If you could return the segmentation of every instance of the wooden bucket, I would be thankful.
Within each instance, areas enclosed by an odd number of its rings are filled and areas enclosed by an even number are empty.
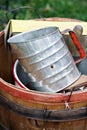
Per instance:
[[[82,130],[86,130],[87,128],[87,91],[86,87],[87,85],[87,81],[81,82],[83,83],[74,87],[86,86],[84,87],[86,88],[82,91],[73,91],[65,93],[60,93],[52,94],[36,92],[31,90],[29,91],[22,89],[17,88],[14,84],[13,86],[13,81],[11,72],[13,60],[11,56],[11,55],[10,51],[5,48],[4,41],[4,32],[3,30],[0,34],[0,82],[0,121],[1,129],[4,130],[77,130],[81,129]],[[56,18],[56,21],[61,20],[58,18]],[[53,19],[46,19],[49,20],[55,20],[55,18]],[[63,21],[65,20],[69,20],[67,19],[63,19]]]

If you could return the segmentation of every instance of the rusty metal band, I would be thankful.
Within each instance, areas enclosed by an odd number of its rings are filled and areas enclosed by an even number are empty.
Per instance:
[[[0,95],[0,105],[5,107],[7,109],[17,113],[26,117],[27,118],[38,120],[49,121],[55,122],[55,121],[59,122],[70,121],[82,119],[86,119],[87,117],[87,107],[83,107],[78,109],[62,110],[58,111],[59,110],[48,110],[44,109],[46,110],[32,108],[26,107],[19,104],[15,103],[12,101],[8,99],[2,95]]]

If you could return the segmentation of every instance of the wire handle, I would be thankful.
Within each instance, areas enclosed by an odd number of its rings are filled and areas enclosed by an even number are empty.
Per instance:
[[[9,20],[9,16],[8,15],[9,13],[13,14],[13,15],[12,19],[16,19],[17,11],[21,10],[22,9],[30,9],[36,14],[38,18],[42,18],[40,14],[38,13],[37,9],[34,8],[30,6],[23,6],[13,9],[7,10],[6,13],[7,20]],[[44,18],[43,17],[43,19],[44,19]]]

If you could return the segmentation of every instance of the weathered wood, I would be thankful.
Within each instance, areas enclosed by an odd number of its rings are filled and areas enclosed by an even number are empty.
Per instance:
[[[12,83],[12,76],[11,71],[12,67],[11,69],[12,63],[11,54],[9,50],[5,47],[4,40],[4,31],[0,32],[0,78],[1,76],[4,80]]]

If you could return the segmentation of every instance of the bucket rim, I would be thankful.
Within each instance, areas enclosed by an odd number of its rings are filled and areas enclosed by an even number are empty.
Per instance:
[[[59,27],[56,26],[48,26],[48,27],[43,27],[38,29],[35,29],[30,31],[22,32],[21,33],[17,34],[9,38],[7,41],[7,43],[14,44],[14,43],[20,43],[21,42],[21,43],[24,43],[24,42],[32,42],[32,41],[37,41],[38,39],[41,39],[47,37],[58,31],[59,31]],[[26,35],[27,33],[34,33],[34,32],[40,31],[45,29],[49,29],[49,28],[55,28],[56,30],[52,32],[47,34],[45,34],[44,35],[36,38],[32,38],[30,40],[25,40],[23,35]],[[20,41],[17,41],[17,40],[15,41],[15,39],[17,39],[17,37],[22,37],[20,38]],[[60,38],[61,38],[61,37]],[[14,39],[14,40],[13,40]],[[15,42],[14,41],[15,41]]]

